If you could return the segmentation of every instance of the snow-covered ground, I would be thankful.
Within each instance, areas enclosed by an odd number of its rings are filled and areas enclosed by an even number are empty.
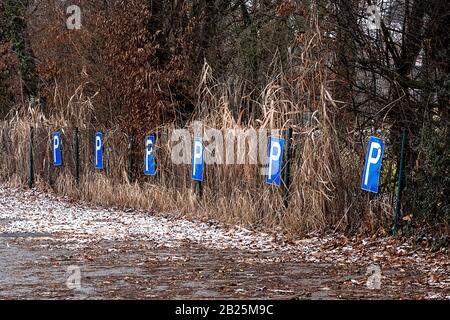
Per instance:
[[[216,223],[193,222],[185,219],[156,216],[146,212],[139,211],[98,208],[34,191],[25,191],[0,186],[0,219],[7,222],[0,226],[0,233],[44,233],[58,236],[58,241],[70,243],[70,245],[83,246],[95,241],[108,240],[116,241],[127,240],[143,240],[150,241],[160,246],[173,247],[188,243],[198,244],[212,249],[241,249],[249,251],[292,251],[294,247],[287,245],[280,245],[276,243],[274,237],[267,234],[252,232],[243,228],[227,229]]]
[[[2,262],[6,267],[15,268],[22,258],[11,258],[15,256],[9,245],[16,241],[14,248],[20,252],[18,245],[25,245],[24,249],[52,250],[71,251],[76,255],[86,251],[101,257],[105,242],[117,247],[106,252],[114,252],[143,243],[162,252],[178,252],[183,261],[188,261],[191,250],[205,259],[204,252],[209,252],[211,262],[222,252],[228,252],[227,257],[236,265],[256,265],[265,266],[260,270],[266,270],[268,263],[273,267],[269,274],[276,275],[275,270],[289,266],[280,277],[288,280],[291,276],[287,270],[297,270],[295,266],[301,264],[325,270],[330,266],[337,268],[341,274],[353,274],[350,278],[342,277],[334,285],[338,288],[343,285],[353,289],[349,291],[351,297],[358,289],[363,290],[366,286],[364,273],[367,268],[374,265],[379,267],[383,274],[384,291],[378,292],[379,296],[415,296],[433,299],[450,298],[450,262],[447,250],[432,252],[428,249],[415,246],[399,238],[349,238],[343,235],[312,236],[305,239],[289,240],[276,233],[270,234],[251,231],[240,227],[228,228],[216,222],[203,222],[186,220],[177,215],[156,215],[148,212],[97,207],[33,190],[27,191],[0,185],[0,244],[7,244],[0,251],[9,252],[9,258]],[[113,264],[116,258],[105,256],[105,263]],[[328,277],[327,272],[323,271],[322,277]],[[360,274],[355,276],[354,271]]]

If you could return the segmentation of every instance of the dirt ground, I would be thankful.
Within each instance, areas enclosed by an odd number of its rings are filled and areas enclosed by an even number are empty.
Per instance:
[[[240,229],[228,230],[216,224],[153,217],[148,213],[95,208],[46,195],[2,187],[0,193],[0,299],[262,299],[450,299],[449,259],[447,251],[433,252],[416,248],[395,239],[348,239],[343,236],[318,237],[287,243],[277,237]],[[379,286],[373,287],[371,269],[379,270]],[[73,282],[74,269],[79,270],[79,282]]]

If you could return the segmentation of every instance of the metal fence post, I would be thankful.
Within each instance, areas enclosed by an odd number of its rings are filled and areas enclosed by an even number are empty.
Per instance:
[[[195,185],[195,189],[197,197],[200,199],[202,198],[203,193],[203,189],[202,182],[200,181],[196,181]]]
[[[401,202],[403,189],[404,185],[405,171],[405,152],[407,140],[407,130],[403,128],[402,133],[401,150],[399,167],[398,170],[398,178],[396,194],[396,205],[395,209],[394,218],[393,234],[395,235],[397,231],[399,223],[401,212]]]
[[[76,184],[79,185],[80,181],[80,158],[79,139],[79,129],[77,128],[75,128],[74,135],[74,152],[75,172],[75,176]]]
[[[290,172],[292,153],[292,138],[293,130],[294,129],[290,128],[288,129],[287,150],[286,163],[284,179],[284,193],[283,197],[284,207],[287,209],[289,205],[290,185],[290,176],[291,172]]]
[[[33,149],[34,131],[34,127],[30,127],[29,144],[29,152],[28,163],[29,171],[28,182],[28,186],[31,190],[33,188],[34,180],[34,168]]]

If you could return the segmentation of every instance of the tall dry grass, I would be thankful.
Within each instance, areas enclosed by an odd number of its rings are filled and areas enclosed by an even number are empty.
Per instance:
[[[147,130],[158,134],[156,153],[159,171],[157,177],[147,177],[142,174],[144,145],[143,138],[138,136],[134,154],[136,182],[129,183],[127,179],[128,134],[119,128],[103,128],[105,136],[105,171],[99,172],[93,169],[93,140],[95,131],[102,128],[93,128],[94,118],[91,99],[83,96],[82,86],[72,95],[67,106],[61,106],[61,112],[48,119],[34,109],[14,113],[9,121],[1,125],[0,179],[18,186],[26,186],[28,168],[27,159],[30,126],[35,128],[34,150],[36,187],[97,204],[140,209],[152,212],[171,212],[198,219],[215,219],[227,223],[268,230],[280,229],[292,233],[305,233],[328,230],[376,232],[389,226],[392,209],[392,194],[377,196],[365,194],[359,189],[364,157],[363,140],[353,139],[351,132],[344,137],[337,132],[336,123],[340,114],[331,90],[333,80],[326,67],[332,56],[326,48],[326,40],[318,26],[317,15],[311,7],[310,29],[297,40],[303,45],[300,53],[290,53],[291,68],[285,71],[281,66],[279,52],[274,58],[271,70],[267,75],[266,85],[257,99],[246,88],[246,83],[239,79],[216,80],[213,76],[213,70],[206,64],[197,90],[198,102],[192,120],[202,121],[205,126],[221,130],[253,128],[283,129],[294,128],[291,188],[289,209],[284,209],[281,189],[265,185],[259,165],[206,165],[203,196],[199,200],[194,191],[194,184],[190,178],[190,165],[174,165],[171,161],[170,133],[177,127],[173,124]],[[64,167],[51,168],[51,133],[54,129],[62,132]],[[75,184],[73,141],[74,127],[80,128],[80,140],[81,180],[79,186]],[[63,90],[55,93],[55,102],[68,100],[59,98]],[[251,117],[245,116],[244,109],[252,110]]]

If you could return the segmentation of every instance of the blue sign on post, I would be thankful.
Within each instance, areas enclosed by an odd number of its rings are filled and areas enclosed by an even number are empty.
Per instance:
[[[192,179],[196,181],[203,181],[204,161],[204,151],[203,142],[201,137],[196,137],[194,141],[194,144],[192,160]]]
[[[95,136],[95,169],[102,170],[104,169],[103,162],[103,136],[102,132],[97,132]]]
[[[384,151],[384,145],[382,140],[375,137],[371,137],[369,142],[368,149],[365,162],[364,173],[362,179],[362,190],[374,193],[378,193],[379,185],[380,174],[381,170],[382,158]]]
[[[145,149],[144,170],[144,174],[146,175],[150,175],[154,176],[156,173],[155,157],[154,153],[155,139],[156,141],[155,136],[147,136],[145,140],[146,149]]]
[[[52,134],[53,156],[53,166],[57,167],[62,166],[62,161],[61,142],[61,137],[60,132],[56,132]]]
[[[279,187],[281,183],[281,178],[282,164],[283,154],[285,141],[283,138],[271,137],[269,139],[268,166],[267,170],[266,183],[270,185],[275,185]]]

